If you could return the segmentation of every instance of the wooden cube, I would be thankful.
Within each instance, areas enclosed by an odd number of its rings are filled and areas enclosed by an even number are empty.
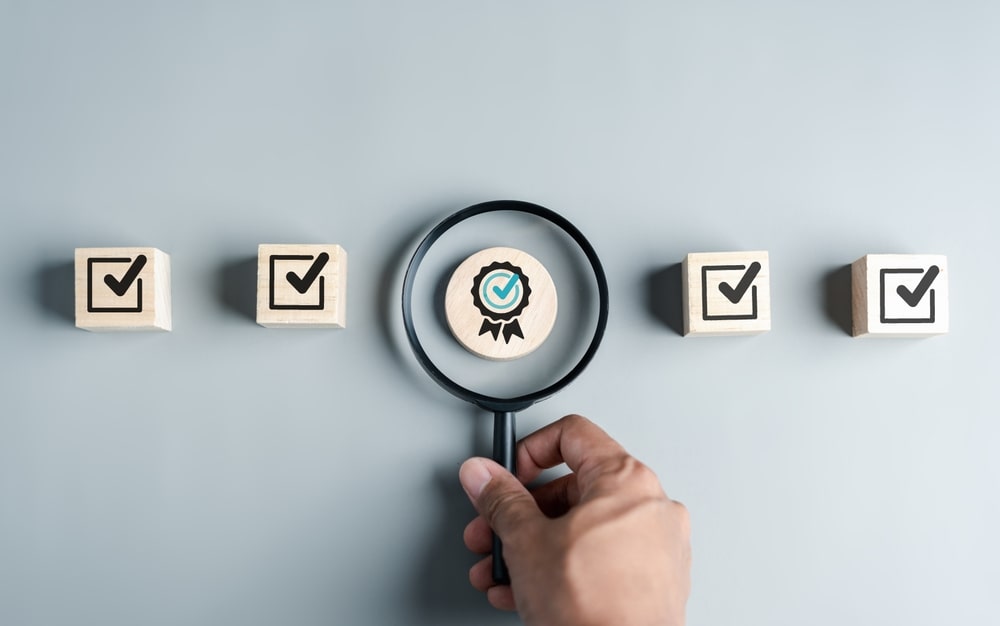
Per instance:
[[[345,328],[346,322],[347,253],[338,245],[260,244],[258,255],[257,308],[257,323],[266,327],[301,328]]]
[[[120,247],[116,248],[76,248],[75,253],[75,315],[77,327],[92,331],[171,330],[170,257],[156,248],[142,247]]]
[[[687,255],[682,263],[682,296],[684,335],[706,336],[756,334],[770,330],[771,318],[768,253],[764,251],[693,253]]]
[[[859,259],[852,264],[852,324],[854,336],[909,337],[922,337],[947,333],[949,325],[947,257],[941,255],[870,254]]]

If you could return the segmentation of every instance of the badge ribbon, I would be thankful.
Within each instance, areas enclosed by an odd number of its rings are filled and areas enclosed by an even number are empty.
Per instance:
[[[492,322],[488,319],[484,319],[478,335],[482,335],[490,331],[496,341],[502,332],[506,344],[509,343],[512,336],[517,336],[523,340],[524,336],[518,321],[516,319],[506,324]]]

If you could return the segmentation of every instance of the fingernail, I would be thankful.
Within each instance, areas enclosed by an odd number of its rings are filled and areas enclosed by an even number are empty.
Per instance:
[[[492,477],[487,467],[481,459],[474,458],[468,460],[461,466],[459,474],[460,481],[463,487],[469,496],[477,500],[483,489]]]

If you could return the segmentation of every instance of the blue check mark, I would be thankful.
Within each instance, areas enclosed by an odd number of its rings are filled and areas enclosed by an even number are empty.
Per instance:
[[[511,276],[506,285],[502,288],[498,286],[493,286],[493,292],[502,300],[506,299],[518,281],[520,276],[516,273]]]

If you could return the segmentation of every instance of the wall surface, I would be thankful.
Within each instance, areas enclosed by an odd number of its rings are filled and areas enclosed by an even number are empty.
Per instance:
[[[669,494],[689,505],[695,532],[690,624],[788,626],[995,624],[1000,620],[1000,486],[996,240],[1000,217],[1000,3],[992,1],[536,2],[63,2],[0,0],[0,622],[6,625],[511,624],[467,585],[461,530],[473,514],[455,478],[462,459],[489,451],[490,418],[443,393],[418,370],[399,333],[398,283],[417,238],[448,213],[481,200],[518,197],[557,209],[587,233],[607,266],[613,306],[605,343],[578,385],[520,415],[523,434],[572,411],[589,415],[657,471]],[[952,332],[927,340],[855,340],[845,331],[850,262],[868,252],[941,253],[950,257]],[[173,333],[93,335],[72,325],[74,247],[158,246],[173,257]],[[347,330],[266,330],[253,323],[256,246],[264,242],[339,242],[351,255]],[[769,250],[774,330],[752,338],[682,338],[677,332],[677,265],[688,251]]]

